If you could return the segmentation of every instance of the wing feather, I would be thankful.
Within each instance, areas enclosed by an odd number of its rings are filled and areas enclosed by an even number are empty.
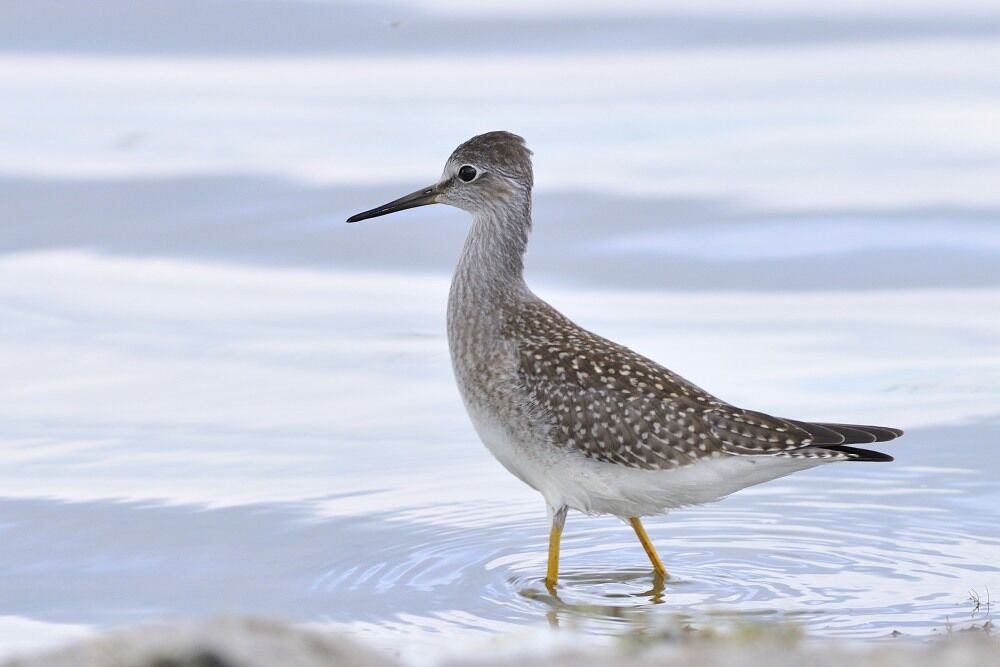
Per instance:
[[[903,432],[884,427],[805,422],[777,417],[732,406],[658,364],[622,346],[580,328],[542,302],[519,312],[513,321],[511,340],[517,344],[518,380],[531,400],[531,408],[551,422],[550,439],[555,446],[575,449],[596,460],[642,469],[657,470],[674,468],[708,458],[727,456],[776,456],[842,460],[884,460],[886,455],[846,446],[893,439]]]

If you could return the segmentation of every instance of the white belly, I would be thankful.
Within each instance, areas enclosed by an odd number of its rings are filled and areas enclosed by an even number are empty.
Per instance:
[[[675,508],[715,501],[743,488],[768,481],[821,464],[823,460],[786,458],[767,456],[731,456],[704,460],[672,470],[650,471],[594,460],[575,450],[568,450],[527,437],[517,437],[490,415],[470,407],[469,413],[480,437],[489,450],[511,473],[542,494],[550,508],[565,506],[585,513],[614,515],[623,518],[656,514]]]

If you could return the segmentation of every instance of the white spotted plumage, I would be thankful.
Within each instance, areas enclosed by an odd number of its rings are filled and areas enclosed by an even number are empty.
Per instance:
[[[447,166],[470,163],[482,170],[478,200],[457,202],[475,216],[453,279],[448,311],[448,336],[458,386],[480,437],[506,468],[544,495],[549,505],[627,517],[654,514],[677,506],[711,501],[746,486],[834,460],[864,459],[873,453],[844,445],[889,439],[900,433],[890,428],[812,424],[777,418],[731,406],[649,359],[574,324],[530,291],[523,280],[523,257],[530,228],[531,155],[515,135],[492,133],[475,138],[458,148]],[[504,160],[502,183],[490,183],[491,165]]]
[[[523,280],[523,259],[531,226],[532,155],[520,137],[506,132],[492,132],[471,138],[454,150],[438,184],[352,218],[350,222],[428,203],[447,203],[470,212],[474,219],[454,275],[448,305],[448,340],[458,387],[479,436],[505,467],[543,494],[550,508],[564,515],[564,508],[636,518],[675,507],[711,501],[740,489],[809,467],[838,460],[883,461],[892,457],[850,445],[891,440],[903,432],[884,427],[815,423],[779,418],[730,405],[647,358],[576,325],[530,291]],[[458,174],[463,167],[476,169],[476,177],[468,182]]]

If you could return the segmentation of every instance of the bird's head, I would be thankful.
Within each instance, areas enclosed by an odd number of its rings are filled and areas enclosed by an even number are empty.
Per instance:
[[[533,183],[531,153],[520,136],[504,131],[495,131],[475,136],[458,146],[447,161],[441,177],[437,183],[375,208],[351,216],[346,222],[355,222],[415,207],[438,203],[454,206],[476,215],[528,201]]]

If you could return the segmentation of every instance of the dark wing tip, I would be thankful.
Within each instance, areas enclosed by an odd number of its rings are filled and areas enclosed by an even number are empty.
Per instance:
[[[884,453],[877,451],[839,445],[825,446],[823,449],[840,453],[846,455],[846,460],[864,462],[890,462],[894,461],[894,457]]]
[[[844,442],[839,444],[853,444],[869,442],[884,442],[893,440],[903,435],[903,431],[899,429],[888,427],[866,425],[821,423],[817,425],[839,432],[845,436]]]

